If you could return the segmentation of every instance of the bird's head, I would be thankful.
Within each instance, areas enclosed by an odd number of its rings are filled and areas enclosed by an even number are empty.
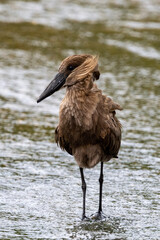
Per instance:
[[[83,54],[81,55],[76,55],[70,56],[63,60],[59,68],[59,70],[57,74],[47,87],[42,93],[38,99],[37,102],[39,102],[53,94],[53,93],[57,91],[63,86],[70,87],[85,79],[89,74],[92,74],[92,79],[94,80],[98,80],[100,75],[100,73],[98,69],[98,58],[91,55]]]

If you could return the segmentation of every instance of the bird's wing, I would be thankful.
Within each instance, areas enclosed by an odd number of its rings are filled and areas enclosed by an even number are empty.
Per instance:
[[[104,150],[107,156],[117,157],[118,152],[120,147],[121,139],[121,125],[119,121],[116,117],[116,110],[122,110],[122,109],[119,104],[116,103],[110,98],[102,95],[102,98],[97,109],[98,109],[98,116],[99,114],[98,123],[98,132],[97,130],[98,135],[99,136],[97,136],[100,142],[100,144]]]
[[[55,140],[58,146],[59,145],[60,146],[62,150],[66,150],[71,156],[72,154],[72,149],[70,145],[69,141],[65,141],[64,137],[62,137],[64,136],[60,134],[59,130],[59,126],[57,126],[57,128],[55,130]]]

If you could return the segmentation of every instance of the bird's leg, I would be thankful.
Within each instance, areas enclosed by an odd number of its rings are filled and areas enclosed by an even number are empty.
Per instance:
[[[106,218],[102,211],[102,194],[103,180],[103,162],[101,162],[100,174],[99,181],[100,186],[99,191],[99,207],[96,218],[98,220],[104,220]]]
[[[85,212],[85,208],[86,194],[86,183],[84,178],[83,169],[84,168],[80,168],[80,171],[82,183],[83,198],[83,207],[82,220],[88,220],[90,219],[86,217]]]
[[[102,220],[106,219],[106,218],[102,211],[102,195],[103,179],[103,162],[101,162],[101,167],[100,171],[99,184],[100,184],[99,187],[100,185],[99,192],[99,208],[97,213],[91,216],[92,219],[97,220]]]
[[[99,181],[100,186],[99,197],[99,206],[98,213],[101,213],[102,211],[102,194],[103,180],[103,162],[101,162],[101,167]]]

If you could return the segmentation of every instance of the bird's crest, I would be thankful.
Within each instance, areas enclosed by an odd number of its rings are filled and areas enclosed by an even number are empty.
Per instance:
[[[93,56],[89,55],[90,56],[86,58],[86,59],[81,65],[74,69],[74,70],[69,76],[66,81],[65,87],[66,86],[71,86],[85,79],[89,74],[94,73],[94,71],[98,70],[98,58],[97,56]]]

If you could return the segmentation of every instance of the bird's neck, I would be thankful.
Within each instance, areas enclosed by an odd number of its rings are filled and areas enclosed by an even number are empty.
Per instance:
[[[74,105],[77,105],[77,103],[80,104],[81,102],[81,104],[85,102],[86,96],[88,96],[89,92],[82,88],[73,86],[72,88],[68,88],[66,93],[66,97],[67,97],[69,102]]]

